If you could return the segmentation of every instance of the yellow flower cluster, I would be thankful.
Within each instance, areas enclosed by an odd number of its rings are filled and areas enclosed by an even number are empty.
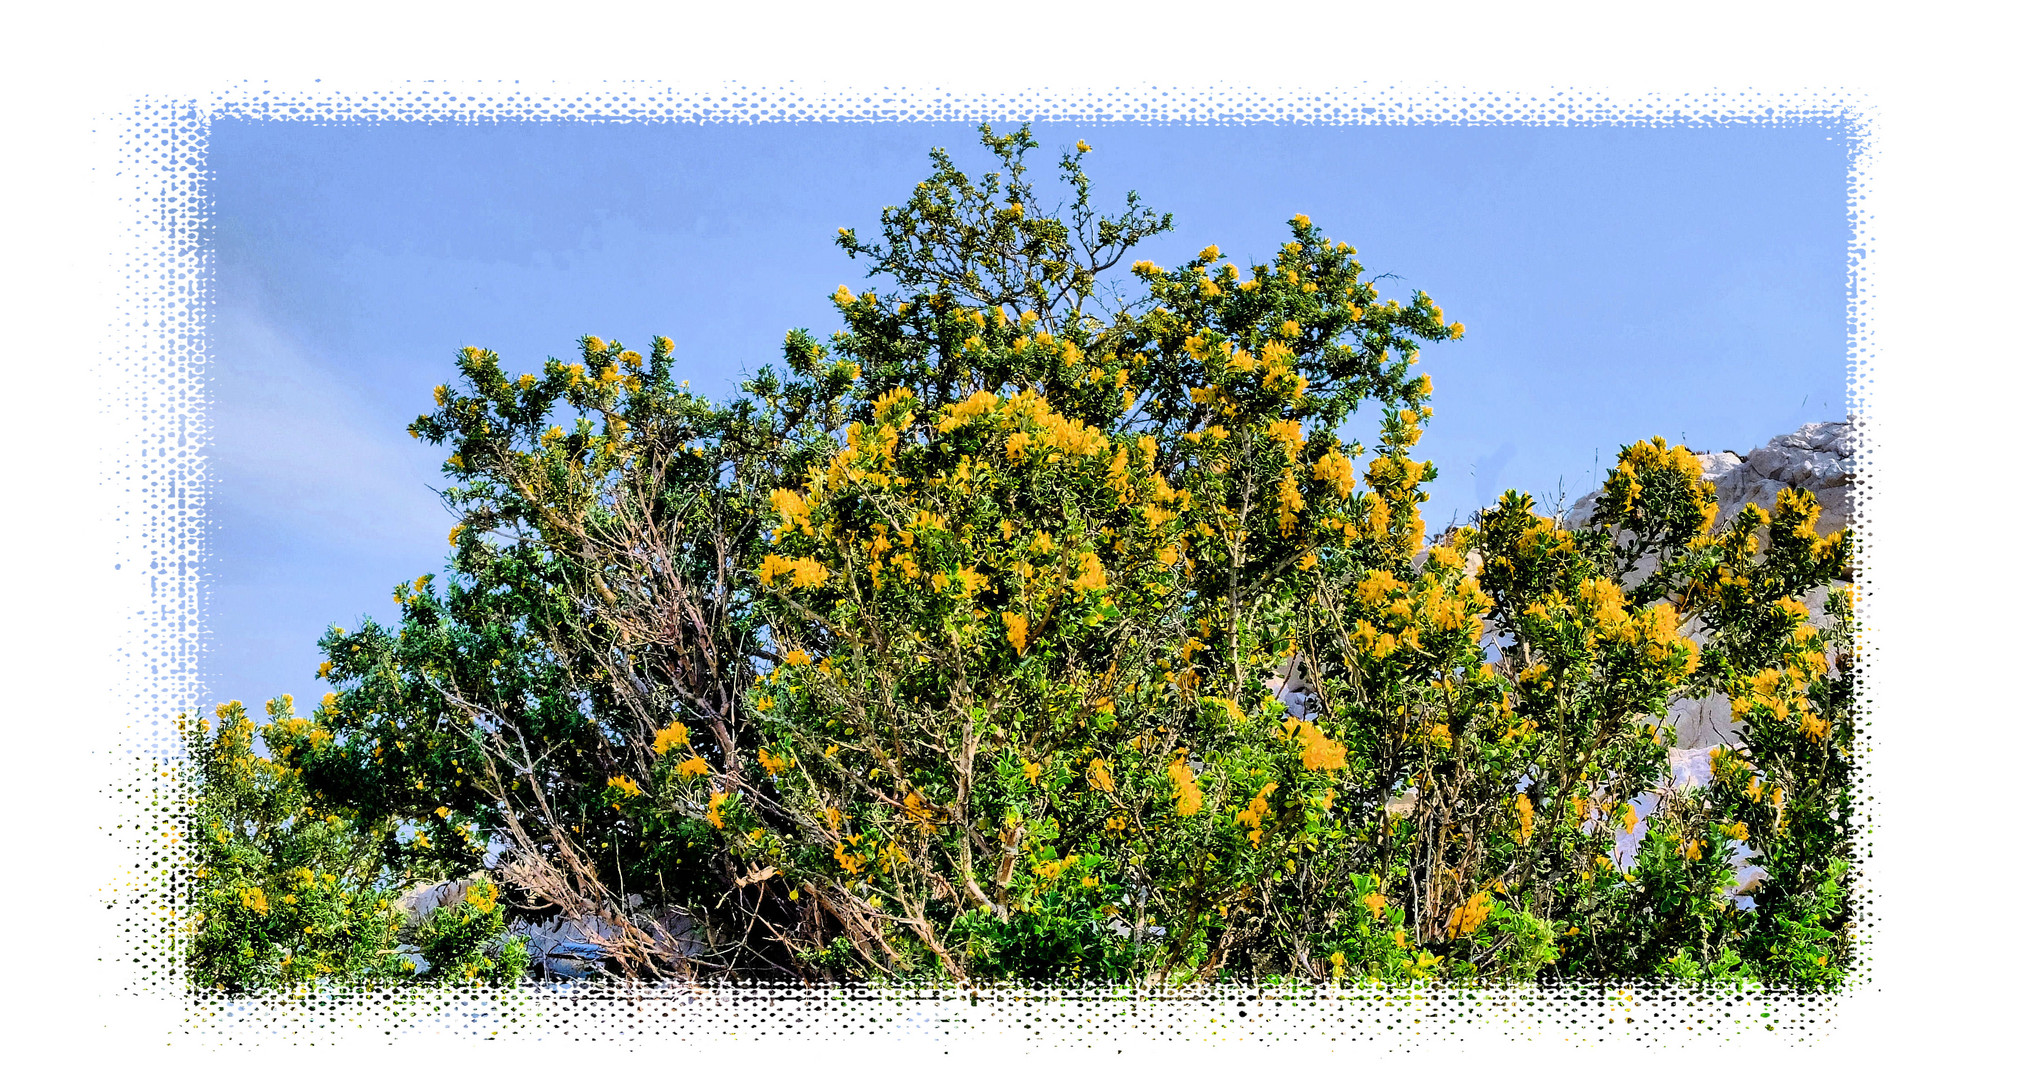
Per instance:
[[[1598,641],[1639,647],[1648,663],[1664,665],[1679,675],[1693,673],[1700,662],[1700,648],[1696,643],[1680,634],[1678,613],[1670,603],[1658,603],[1635,611],[1629,608],[1622,589],[1610,579],[1601,577],[1586,580],[1578,589],[1579,608],[1595,625]]]
[[[1167,775],[1174,785],[1177,816],[1184,817],[1195,815],[1203,805],[1203,794],[1197,783],[1197,779],[1188,761],[1186,752],[1183,748],[1166,768]]]
[[[1792,663],[1784,668],[1768,668],[1754,674],[1748,682],[1746,693],[1732,696],[1732,710],[1735,721],[1763,712],[1775,723],[1784,723],[1792,716],[1796,717],[1796,728],[1812,742],[1820,742],[1829,735],[1830,721],[1816,713],[1806,694],[1809,676],[1803,669],[1809,665]],[[1823,661],[1821,652],[1813,653],[1817,662]]]
[[[1301,751],[1301,764],[1304,769],[1312,771],[1333,771],[1345,768],[1347,747],[1330,738],[1311,722],[1303,720],[1289,720],[1285,726],[1290,737],[1299,744]]]
[[[1297,456],[1303,442],[1303,434],[1298,420],[1288,418],[1269,421],[1267,425],[1267,434],[1284,448],[1286,456],[1291,459]]]
[[[1070,579],[1070,584],[1075,588],[1087,591],[1095,591],[1107,587],[1108,580],[1099,556],[1092,552],[1083,552],[1077,558],[1077,574]]]
[[[1447,937],[1453,939],[1473,934],[1488,920],[1494,909],[1494,903],[1488,892],[1480,891],[1471,896],[1464,904],[1452,911],[1446,929]]]
[[[681,722],[674,722],[655,733],[653,741],[653,754],[662,757],[675,748],[688,745],[688,728]]]
[[[948,406],[943,410],[945,414],[938,424],[936,429],[943,434],[949,433],[983,416],[993,413],[1001,401],[995,394],[985,390],[978,390],[967,399]]]
[[[1268,797],[1280,787],[1276,781],[1268,783],[1256,793],[1244,809],[1237,812],[1232,824],[1248,827],[1248,837],[1254,848],[1260,845],[1263,831],[1262,826],[1263,819],[1270,811]]]
[[[1330,449],[1314,462],[1312,472],[1313,478],[1327,484],[1339,499],[1347,499],[1355,486],[1353,463],[1340,449]]]
[[[1678,445],[1670,447],[1662,437],[1657,436],[1650,440],[1638,442],[1620,452],[1618,464],[1606,482],[1600,504],[1619,514],[1629,514],[1637,508],[1644,491],[1649,484],[1673,484],[1683,487],[1689,496],[1700,504],[1707,504],[1713,520],[1716,508],[1713,487],[1703,481],[1703,465],[1686,447]]]
[[[1017,653],[1023,654],[1027,645],[1030,626],[1029,619],[1023,614],[1006,611],[999,614],[1006,629],[1006,638]]]
[[[930,832],[936,827],[938,819],[938,808],[923,798],[916,790],[907,793],[903,801],[902,806],[906,819],[913,825],[922,831]]]
[[[829,577],[829,571],[814,558],[808,557],[791,559],[772,553],[765,557],[758,571],[759,580],[768,587],[780,576],[787,574],[791,575],[791,585],[796,588],[810,588],[825,583]]]
[[[770,503],[774,511],[784,520],[798,527],[807,535],[813,535],[810,520],[810,509],[803,495],[798,491],[787,489],[775,489],[770,496]]]

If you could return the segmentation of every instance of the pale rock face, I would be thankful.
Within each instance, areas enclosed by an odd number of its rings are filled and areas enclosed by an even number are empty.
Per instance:
[[[1855,474],[1856,431],[1850,420],[1809,424],[1746,453],[1723,451],[1696,454],[1707,480],[1716,485],[1719,510],[1716,521],[1722,526],[1749,503],[1771,512],[1776,494],[1790,486],[1810,491],[1823,509],[1815,525],[1825,535],[1854,522],[1856,507],[1852,487]],[[1673,702],[1665,719],[1676,735],[1669,754],[1670,786],[1684,788],[1706,786],[1710,779],[1710,753],[1714,748],[1736,744],[1741,736],[1731,717],[1730,698],[1722,694]],[[1634,801],[1639,824],[1631,834],[1614,826],[1615,857],[1622,870],[1630,867],[1660,796],[1649,792]],[[1749,864],[1752,854],[1743,843],[1732,842],[1731,860],[1737,875],[1738,906],[1751,907],[1750,891],[1765,872]],[[1563,520],[1564,528],[1576,529],[1586,526],[1601,492],[1594,491],[1577,500]],[[1826,629],[1834,622],[1824,609],[1828,588],[1818,588],[1804,597],[1812,624]],[[1695,624],[1687,632],[1700,646],[1709,639],[1704,627]],[[1653,569],[1650,560],[1635,571],[1634,581]]]
[[[1720,524],[1751,502],[1771,511],[1774,495],[1785,486],[1801,487],[1815,495],[1823,509],[1816,526],[1825,534],[1851,523],[1856,512],[1851,489],[1855,471],[1856,431],[1849,420],[1808,424],[1797,431],[1774,438],[1767,445],[1747,453],[1742,463],[1711,475],[1707,459],[1705,477],[1717,484]],[[1720,459],[1727,455],[1708,455]]]
[[[1824,510],[1816,525],[1824,534],[1851,523],[1855,512],[1851,486],[1855,471],[1855,431],[1850,420],[1808,424],[1792,433],[1777,436],[1762,447],[1740,454],[1731,450],[1695,454],[1704,467],[1704,479],[1716,483],[1719,508],[1717,523],[1724,524],[1749,502],[1771,511],[1775,495],[1786,486],[1797,486],[1814,493]],[[1563,520],[1564,527],[1574,529],[1586,525],[1600,494],[1595,490],[1577,500]]]
[[[1730,697],[1717,694],[1700,699],[1679,699],[1670,706],[1667,724],[1675,733],[1675,745],[1678,750],[1704,748],[1731,741],[1738,733],[1732,721]]]
[[[464,900],[468,889],[477,882],[477,878],[462,878],[451,881],[417,885],[400,895],[395,902],[401,914],[404,934],[413,933],[425,923],[440,907],[454,906]]]
[[[1771,511],[1777,493],[1791,485],[1811,492],[1823,510],[1816,523],[1819,532],[1827,534],[1852,523],[1855,507],[1852,493],[1856,439],[1850,420],[1809,424],[1744,454],[1731,451],[1697,453],[1706,479],[1716,485],[1719,508],[1716,520],[1722,526],[1749,503]],[[1683,700],[1673,703],[1666,720],[1676,733],[1675,746],[1682,751],[1735,742],[1738,732],[1731,719],[1729,699],[1721,694],[1698,700]],[[1563,520],[1564,528],[1576,529],[1586,526],[1602,491],[1594,491],[1577,500]],[[1827,628],[1831,620],[1823,610],[1828,589],[1818,588],[1805,597],[1814,625]],[[1650,558],[1628,575],[1627,585],[1642,580],[1655,566]],[[1708,639],[1701,625],[1691,627],[1688,635],[1700,645]]]

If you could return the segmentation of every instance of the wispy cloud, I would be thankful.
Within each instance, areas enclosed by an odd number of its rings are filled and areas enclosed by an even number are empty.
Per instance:
[[[227,531],[253,529],[293,548],[411,547],[449,529],[449,516],[431,489],[440,483],[436,470],[438,456],[406,435],[403,427],[414,415],[381,415],[340,363],[314,355],[256,309],[232,307],[221,311],[213,327],[210,424],[213,522]],[[215,551],[230,552],[240,545],[223,534]]]

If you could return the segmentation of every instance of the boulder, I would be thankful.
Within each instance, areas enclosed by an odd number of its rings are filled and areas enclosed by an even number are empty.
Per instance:
[[[1794,432],[1775,437],[1764,446],[1748,452],[1739,463],[1710,472],[1713,459],[1721,467],[1727,454],[1705,455],[1706,477],[1717,484],[1720,524],[1751,502],[1771,511],[1774,495],[1787,486],[1798,487],[1814,493],[1824,510],[1816,525],[1824,534],[1851,523],[1856,511],[1851,489],[1855,473],[1856,430],[1850,420],[1808,424]]]
[[[450,881],[420,884],[400,894],[396,901],[396,907],[401,913],[403,922],[401,932],[406,938],[422,927],[439,908],[459,904],[465,897],[468,889],[480,879],[467,877]]]

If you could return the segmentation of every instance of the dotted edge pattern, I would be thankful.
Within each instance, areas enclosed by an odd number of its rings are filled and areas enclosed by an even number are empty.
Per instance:
[[[1039,1046],[1091,1046],[1123,1041],[1364,1043],[1387,1048],[1474,1040],[1671,1045],[1801,1043],[1830,1034],[1843,1002],[1872,984],[1871,600],[1873,293],[1870,184],[1877,110],[1844,89],[1623,95],[1579,89],[1517,94],[1436,86],[1391,85],[1299,90],[1228,86],[1133,86],[1067,91],[1041,88],[1000,95],[907,86],[736,85],[701,90],[622,82],[583,86],[506,81],[466,84],[431,82],[310,94],[246,82],[196,98],[140,97],[112,120],[113,188],[126,248],[115,257],[125,279],[104,346],[99,404],[120,439],[102,460],[121,564],[145,569],[145,597],[113,639],[126,707],[101,785],[113,805],[104,824],[121,860],[100,890],[111,924],[109,993],[174,1006],[173,1038],[189,1044],[392,1042],[433,1033],[485,1038],[646,1041],[905,1039],[934,1045],[1002,1038]],[[211,253],[202,245],[209,221],[208,131],[214,119],[333,124],[417,122],[737,123],[1079,122],[1156,124],[1822,126],[1844,135],[1848,149],[1848,409],[1858,443],[1854,522],[1859,537],[1861,758],[1857,787],[1856,974],[1847,990],[1824,994],[1628,983],[1494,988],[1199,987],[1163,992],[1073,986],[994,990],[764,986],[666,987],[540,984],[490,991],[399,988],[301,992],[235,999],[189,986],[179,962],[187,875],[177,813],[188,801],[174,716],[199,716],[207,592],[205,506],[209,490],[206,332],[216,303]]]

